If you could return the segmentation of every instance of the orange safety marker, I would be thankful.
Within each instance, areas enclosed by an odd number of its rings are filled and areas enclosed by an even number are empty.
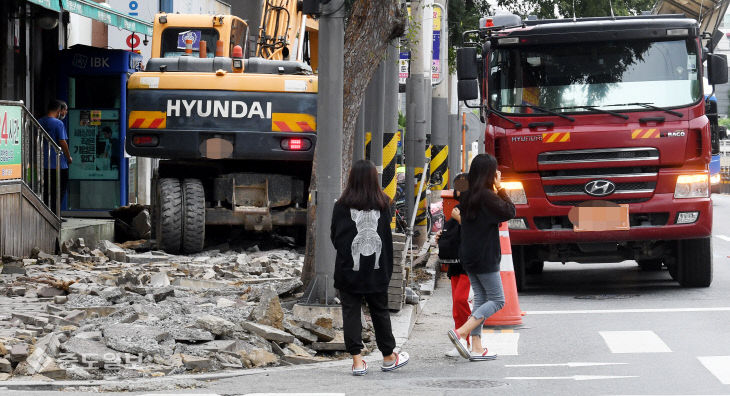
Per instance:
[[[499,228],[500,243],[502,256],[500,266],[500,273],[504,291],[505,301],[504,307],[486,320],[483,325],[517,325],[522,324],[522,316],[524,315],[519,306],[511,247],[507,222],[501,222]]]

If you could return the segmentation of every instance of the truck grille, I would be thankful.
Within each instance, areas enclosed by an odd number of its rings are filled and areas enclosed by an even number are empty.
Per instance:
[[[617,194],[651,193],[653,192],[656,185],[656,182],[629,182],[627,183],[615,183],[616,189],[612,195]],[[551,196],[578,195],[589,195],[585,192],[584,183],[579,184],[549,185],[544,186],[546,195]]]
[[[538,155],[538,165],[562,164],[575,163],[598,162],[646,161],[659,159],[659,151],[655,148],[644,148],[639,147],[635,148],[618,148],[598,149],[576,150],[546,152]]]
[[[618,203],[634,203],[648,201],[655,191],[659,168],[655,164],[637,165],[636,161],[659,161],[659,151],[655,148],[641,147],[637,148],[619,148],[576,150],[546,152],[538,155],[538,163],[541,168],[540,174],[546,196],[554,205],[573,206],[589,200],[608,200]],[[589,195],[585,189],[586,183],[595,180],[609,180],[615,185],[615,190],[607,196],[599,197]]]
[[[665,212],[660,212],[658,213],[634,213],[629,215],[630,227],[634,228],[639,227],[653,227],[666,225],[669,220],[669,213]],[[567,216],[545,216],[543,217],[536,217],[533,219],[536,227],[539,230],[556,230],[573,229],[573,225]]]

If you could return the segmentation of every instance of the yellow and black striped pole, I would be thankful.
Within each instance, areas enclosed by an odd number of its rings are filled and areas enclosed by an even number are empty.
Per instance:
[[[365,151],[364,158],[368,160],[372,159],[370,154],[371,152],[371,147],[372,133],[370,132],[366,132],[365,139]]]
[[[446,186],[449,180],[448,159],[448,145],[433,145],[431,151],[430,174],[432,186],[431,190],[443,190]],[[440,177],[440,183],[436,183]]]
[[[382,184],[384,191],[391,200],[395,200],[397,183],[396,166],[396,157],[398,145],[398,139],[399,135],[396,133],[384,133],[383,140],[383,163]],[[394,212],[391,221],[391,228],[395,230],[395,214]]]

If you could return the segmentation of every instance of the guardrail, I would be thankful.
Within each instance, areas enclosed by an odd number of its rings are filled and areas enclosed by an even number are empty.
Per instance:
[[[60,189],[60,162],[61,148],[48,134],[28,110],[22,101],[12,101],[0,100],[0,182],[7,180],[21,180],[53,211],[56,216],[60,217],[61,194]],[[55,160],[55,169],[47,169],[44,163],[44,151],[49,162]],[[56,180],[55,187],[52,183],[52,175],[54,171]],[[55,200],[55,209],[50,207]]]

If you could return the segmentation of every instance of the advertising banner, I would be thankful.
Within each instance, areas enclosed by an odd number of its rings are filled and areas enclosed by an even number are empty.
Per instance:
[[[22,134],[21,132],[22,118],[21,108],[17,106],[0,106],[0,180],[11,179],[19,179],[22,175],[22,146],[21,142]]]
[[[74,180],[116,180],[119,176],[120,157],[119,142],[119,112],[115,110],[81,110],[71,109],[68,114],[69,120],[69,148],[74,161],[69,168],[69,179]]]
[[[145,35],[109,25],[108,32],[108,44],[111,48],[132,51],[140,53],[143,57],[143,64],[145,64],[151,55],[151,46],[152,36],[147,36],[147,44],[144,43]],[[152,23],[155,15],[159,10],[159,0],[106,0],[112,8],[132,17],[148,22]]]
[[[432,58],[432,64],[431,68],[432,78],[432,82],[439,80],[441,71],[441,47],[441,34],[442,14],[443,10],[439,7],[433,7],[433,35]]]

